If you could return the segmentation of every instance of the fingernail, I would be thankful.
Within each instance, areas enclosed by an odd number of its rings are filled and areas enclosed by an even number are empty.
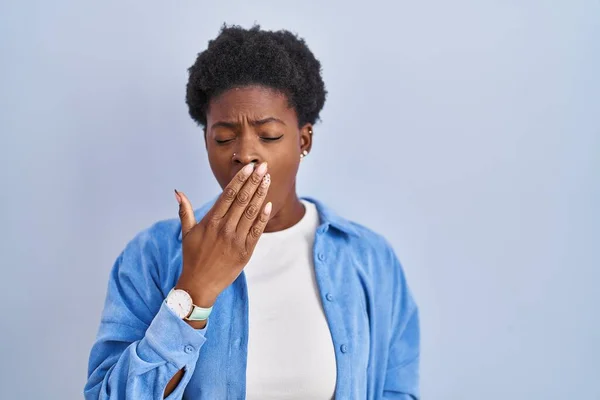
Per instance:
[[[270,175],[268,172],[264,177],[262,183],[263,187],[267,187],[270,183],[271,182]]]
[[[265,173],[267,169],[267,164],[268,163],[264,162],[258,167],[257,172],[260,176],[261,175]]]
[[[254,163],[249,163],[251,164],[247,164],[242,170],[242,173],[247,176],[249,176],[252,172],[254,167]]]
[[[265,207],[264,212],[267,216],[268,215],[271,213],[272,209],[272,203],[270,202],[268,202]]]
[[[182,200],[177,190],[175,188],[174,190],[176,199],[179,204],[181,204]]]

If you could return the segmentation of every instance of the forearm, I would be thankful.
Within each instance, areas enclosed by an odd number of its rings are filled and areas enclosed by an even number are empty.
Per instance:
[[[184,369],[181,369],[176,373],[166,386],[163,398],[167,398],[179,384],[181,380],[184,375]]]
[[[181,380],[184,375],[184,369],[181,369],[175,373],[175,374],[168,383],[165,389],[164,398],[167,398],[174,390],[179,384]],[[186,321],[192,328],[197,329],[202,329],[206,327],[207,321]]]
[[[84,391],[86,399],[131,398],[163,399],[167,387],[170,394],[177,390],[183,391],[194,370],[200,349],[205,340],[204,335],[192,329],[165,307],[161,309],[140,340],[134,341],[131,337],[139,333],[126,326],[108,323],[103,323],[91,355],[87,383]],[[180,370],[185,370],[188,374],[182,374]]]

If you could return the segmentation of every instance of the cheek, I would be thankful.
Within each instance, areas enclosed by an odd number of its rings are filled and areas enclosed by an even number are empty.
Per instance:
[[[270,163],[269,172],[271,174],[272,182],[270,191],[281,195],[287,195],[295,180],[298,169],[299,163],[288,156],[281,159],[275,160]]]
[[[222,155],[217,153],[209,152],[208,157],[209,164],[213,174],[218,182],[222,189],[228,185],[229,181],[229,160],[224,160]]]

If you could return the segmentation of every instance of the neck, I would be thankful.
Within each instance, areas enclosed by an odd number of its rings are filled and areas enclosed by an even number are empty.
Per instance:
[[[277,232],[295,225],[301,220],[304,215],[305,211],[304,205],[303,205],[298,197],[295,190],[290,191],[290,195],[285,201],[283,205],[274,216],[272,216],[265,229],[265,232]]]

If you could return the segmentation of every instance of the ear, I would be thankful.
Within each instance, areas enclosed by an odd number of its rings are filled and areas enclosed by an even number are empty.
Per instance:
[[[299,139],[300,149],[300,153],[306,151],[310,153],[312,146],[313,128],[312,124],[305,124],[300,130]]]
[[[203,129],[204,135],[205,148],[208,152],[207,139],[207,130],[205,126]]]

